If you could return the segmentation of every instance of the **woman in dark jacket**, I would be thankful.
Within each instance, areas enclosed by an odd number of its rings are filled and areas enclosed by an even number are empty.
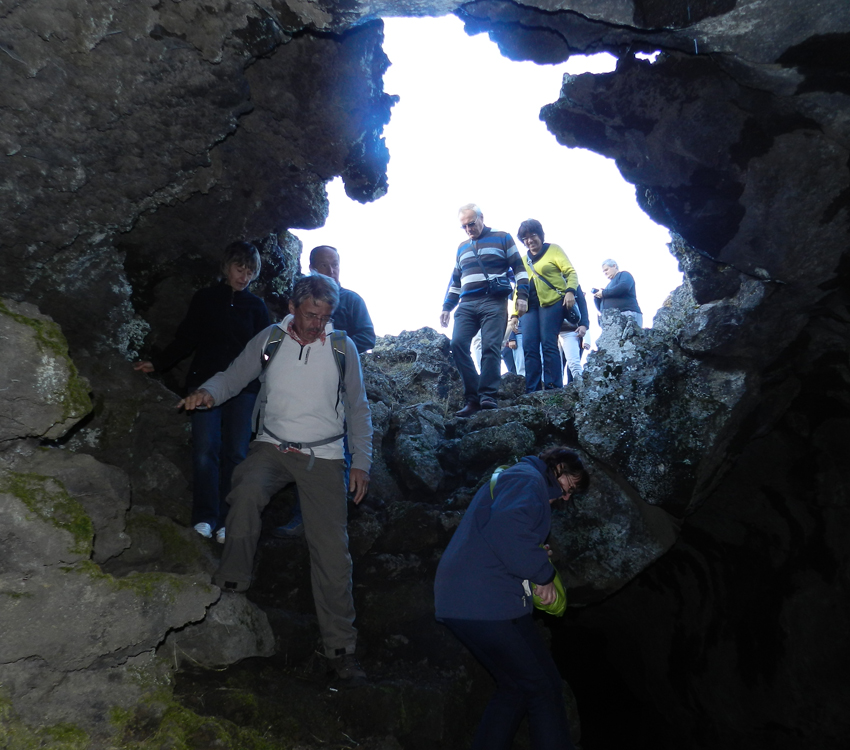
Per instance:
[[[225,250],[221,268],[222,278],[218,284],[198,291],[192,299],[186,317],[179,325],[174,339],[157,357],[134,364],[134,368],[143,372],[165,372],[194,352],[194,356],[186,382],[187,391],[191,392],[217,372],[225,370],[253,336],[271,324],[264,301],[247,291],[248,286],[259,274],[261,262],[257,249],[248,242],[233,242]],[[217,541],[224,543],[227,504],[224,500],[229,492],[233,470],[246,456],[252,430],[251,417],[260,382],[254,380],[237,396],[209,410],[197,410],[192,414],[193,486],[192,524],[197,532],[208,539],[215,530]]]
[[[607,309],[617,309],[624,315],[633,318],[641,328],[643,321],[641,309],[637,301],[634,277],[628,272],[619,270],[617,263],[612,259],[606,259],[602,265],[602,272],[609,280],[609,284],[602,290],[593,290],[595,304],[600,313]]]
[[[509,750],[524,715],[528,715],[532,746],[537,750],[563,750],[572,748],[559,672],[532,619],[532,585],[545,605],[555,600],[554,569],[548,558],[548,551],[542,546],[550,532],[551,504],[586,488],[590,480],[577,454],[562,446],[525,458],[500,474],[492,490],[488,482],[477,492],[439,563],[435,584],[436,615],[489,671],[498,684],[477,730],[472,748],[483,750]]]

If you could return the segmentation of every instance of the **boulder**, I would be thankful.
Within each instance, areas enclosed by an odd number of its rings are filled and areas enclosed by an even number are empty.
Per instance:
[[[134,573],[118,579],[106,573],[91,559],[96,532],[105,538],[96,554],[106,557],[124,548],[122,489],[126,503],[126,479],[120,471],[99,465],[94,459],[51,450],[26,457],[16,466],[56,472],[56,477],[6,468],[0,476],[0,523],[5,541],[0,548],[0,627],[4,635],[0,643],[0,677],[15,710],[26,721],[73,721],[76,725],[103,732],[109,710],[134,707],[142,696],[155,690],[157,679],[139,681],[140,674],[163,671],[152,660],[152,652],[170,630],[204,618],[207,606],[220,595],[205,576]],[[72,495],[59,477],[66,479],[80,500]],[[118,506],[112,511],[108,507],[111,500]],[[85,510],[91,507],[96,521]]]
[[[80,375],[69,357],[67,343],[59,327],[48,317],[40,313],[33,305],[0,298],[0,381],[3,385],[0,397],[0,444],[9,440],[30,437],[53,439],[59,438],[91,411],[88,384]]]
[[[92,550],[93,525],[79,502],[72,498],[60,483],[48,477],[7,471],[0,475],[0,493],[3,499],[0,510],[4,540],[0,554],[0,571],[11,580],[18,580],[22,584],[41,571],[60,565],[71,565],[88,559]]]
[[[447,337],[431,328],[423,328],[416,331],[404,331],[400,335],[379,337],[371,354],[364,356],[364,368],[377,374],[384,384],[380,389],[383,398],[389,399],[394,403],[422,404],[427,403],[440,404],[446,416],[464,403],[462,386],[459,375],[450,358],[450,342]],[[371,382],[367,375],[367,391]]]
[[[171,666],[156,656],[153,650],[147,650],[117,663],[93,669],[70,670],[54,669],[45,661],[35,658],[0,664],[0,680],[11,697],[15,712],[28,725],[38,728],[56,726],[79,734],[90,733],[97,738],[92,746],[113,744],[115,739],[105,740],[117,731],[116,717],[131,715],[138,706],[146,705],[155,713],[152,705],[161,694],[161,686],[167,685],[171,678]]]
[[[252,657],[267,657],[275,654],[275,639],[265,612],[243,595],[225,594],[210,606],[203,620],[170,633],[161,647],[159,653],[175,663],[210,668],[225,666]]]
[[[553,513],[550,545],[553,551],[553,561],[560,571],[568,592],[568,604],[586,605],[607,597],[633,580],[647,567],[667,552],[677,540],[681,524],[677,519],[659,507],[647,504],[630,489],[622,487],[592,460],[585,460],[592,478],[591,490],[571,500]]]
[[[117,555],[130,546],[131,540],[125,532],[125,515],[130,506],[130,488],[128,476],[120,469],[102,463],[90,456],[64,450],[44,448],[35,451],[26,458],[14,463],[15,471],[25,474],[50,477],[61,485],[70,498],[79,503],[83,512],[91,521],[94,537],[92,560],[97,563],[102,563]]]
[[[611,309],[603,317],[603,333],[597,342],[598,350],[588,358],[576,408],[575,423],[581,445],[596,461],[616,469],[616,476],[631,486],[645,502],[660,506],[680,517],[698,508],[724,462],[728,441],[751,407],[748,389],[752,387],[747,371],[714,367],[689,357],[663,333],[639,328],[631,319]]]
[[[443,479],[443,471],[438,458],[438,452],[445,433],[445,424],[438,406],[432,403],[410,405],[397,411],[394,416],[395,437],[393,464],[397,471],[404,486],[412,491],[433,494],[439,489]]]

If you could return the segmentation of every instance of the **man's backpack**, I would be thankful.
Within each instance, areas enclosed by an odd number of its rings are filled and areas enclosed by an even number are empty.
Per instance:
[[[333,330],[330,336],[334,360],[337,366],[339,377],[336,406],[338,406],[341,398],[345,393],[346,331]],[[263,402],[259,414],[259,421],[256,426],[258,433],[263,430],[280,443],[280,448],[310,449],[310,459],[307,466],[308,471],[312,469],[315,458],[313,448],[341,439],[345,435],[341,434],[329,438],[308,443],[296,443],[284,441],[268,429],[263,423],[263,419],[265,402]],[[277,352],[285,334],[284,329],[279,325],[275,325],[262,354],[261,373],[265,371]]]
[[[330,335],[332,350],[339,374],[339,380],[338,401],[340,394],[345,394],[346,339],[347,335],[345,331],[334,329]],[[279,348],[285,334],[283,328],[279,325],[275,325],[263,352],[261,366],[263,372],[267,368]]]

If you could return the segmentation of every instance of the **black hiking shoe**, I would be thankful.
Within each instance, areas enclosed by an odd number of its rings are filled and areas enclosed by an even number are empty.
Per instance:
[[[360,665],[354,654],[343,653],[343,654],[327,659],[331,671],[335,672],[337,680],[345,686],[355,686],[365,684],[367,680],[367,675]]]

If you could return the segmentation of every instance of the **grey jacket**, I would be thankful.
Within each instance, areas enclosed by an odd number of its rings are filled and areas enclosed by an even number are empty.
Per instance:
[[[358,352],[353,341],[346,336],[345,379],[345,391],[343,401],[349,446],[352,457],[352,468],[370,472],[372,457],[372,434],[371,413],[366,394]],[[252,418],[252,423],[255,431],[262,427],[258,422],[267,399],[268,390],[274,388],[274,381],[270,384],[262,367],[263,353],[270,336],[276,326],[287,332],[281,326],[276,324],[265,329],[251,339],[240,354],[225,371],[219,372],[200,386],[212,396],[216,405],[220,404],[241,392],[245,385],[256,378],[260,379],[261,387]]]

